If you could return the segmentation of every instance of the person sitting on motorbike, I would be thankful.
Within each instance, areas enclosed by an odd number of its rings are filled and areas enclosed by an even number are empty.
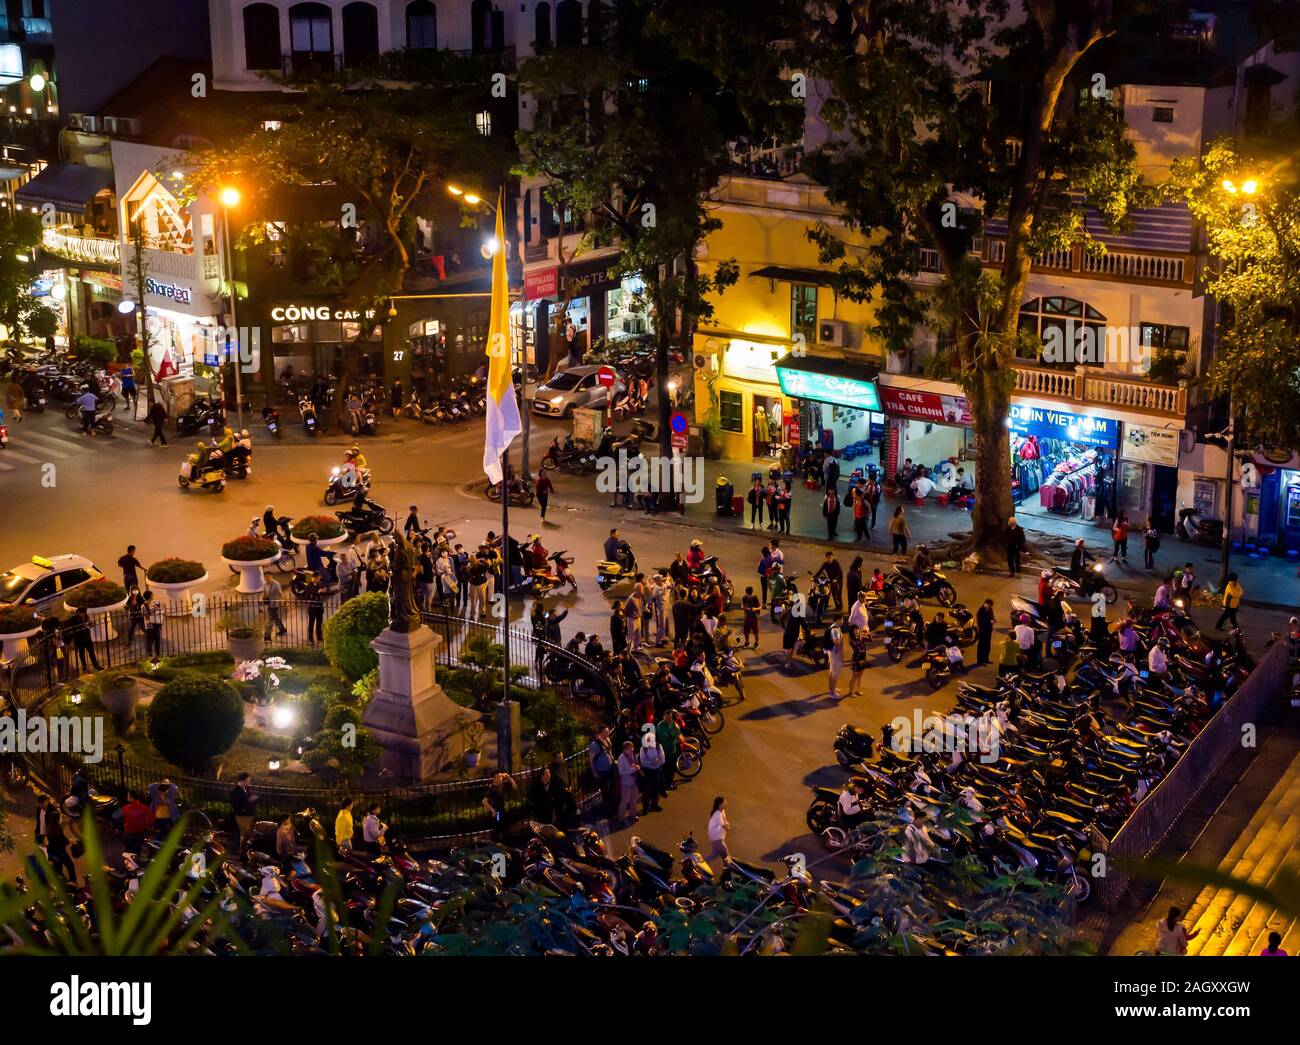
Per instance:
[[[348,452],[359,471],[368,470],[368,461],[358,445],[354,444]]]
[[[905,624],[910,626],[913,631],[918,642],[923,640],[924,619],[919,602],[914,596],[909,594],[901,600],[898,607],[900,616]]]
[[[273,538],[280,529],[280,524],[275,512],[273,505],[268,504],[265,509],[261,518],[262,525],[266,536]]]
[[[840,825],[848,829],[854,828],[866,818],[867,812],[863,807],[862,799],[865,789],[861,781],[856,778],[850,778],[844,784],[837,801],[837,819]]]
[[[211,455],[211,448],[205,443],[200,441],[196,444],[197,448],[197,452],[192,456],[193,468],[193,473],[199,476],[207,465]]]
[[[933,563],[928,548],[925,544],[918,544],[913,559],[912,568],[918,580],[924,581],[933,568]]]
[[[530,568],[537,570],[548,570],[549,553],[542,544],[540,536],[532,534],[527,540],[530,559]]]
[[[614,449],[615,439],[612,427],[606,427],[596,451],[596,455],[600,460],[614,457]]]
[[[686,556],[686,562],[689,569],[693,572],[698,572],[703,568],[706,557],[703,546],[703,542],[699,539],[693,539]]]
[[[350,510],[353,512],[363,512],[368,511],[379,513],[382,511],[379,505],[369,499],[365,487],[358,486],[354,495],[352,505]]]
[[[941,611],[935,614],[935,618],[924,627],[924,640],[926,652],[945,644],[948,637],[948,623],[943,612]]]
[[[307,568],[324,579],[333,580],[334,574],[334,555],[319,547],[317,534],[309,534],[306,550],[306,560]]]
[[[363,402],[354,389],[349,394],[346,405],[348,410],[350,424],[354,433],[360,432],[364,422],[363,413]]]
[[[223,454],[227,454],[233,449],[236,444],[236,437],[230,427],[225,427],[221,437],[215,443],[216,448],[221,450]]]

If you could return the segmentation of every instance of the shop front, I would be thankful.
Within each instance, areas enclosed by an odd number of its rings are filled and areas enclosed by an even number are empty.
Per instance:
[[[377,380],[383,377],[383,332],[374,323],[375,309],[352,304],[295,299],[272,303],[266,313],[275,380],[279,381],[290,366],[294,375],[340,373],[344,349],[360,346],[361,373]]]
[[[887,438],[882,446],[880,459],[883,473],[887,478],[895,475],[909,461],[927,468],[940,493],[945,493],[956,481],[956,468],[962,468],[972,483],[974,478],[974,454],[969,407],[964,396],[920,388],[882,384],[880,388],[881,404],[888,419]]]
[[[1256,453],[1241,469],[1243,493],[1243,530],[1246,536],[1267,547],[1290,550],[1300,548],[1300,458],[1287,451],[1264,450]]]
[[[1077,516],[1087,522],[1100,517],[1114,517],[1119,509],[1117,457],[1120,423],[1115,419],[1071,412],[1054,407],[1012,402],[1007,423],[1010,431],[1013,500],[1021,513],[1045,518]]]
[[[785,430],[786,444],[805,453],[832,452],[843,462],[842,467],[848,474],[878,462],[886,424],[876,379],[877,369],[869,364],[849,359],[806,355],[798,356],[792,353],[778,361],[775,366],[780,390],[787,399]]]
[[[1172,533],[1176,522],[1182,428],[1171,423],[1161,425],[1132,423],[1125,420],[1118,464],[1118,509],[1129,513],[1131,520],[1149,520],[1160,533]]]

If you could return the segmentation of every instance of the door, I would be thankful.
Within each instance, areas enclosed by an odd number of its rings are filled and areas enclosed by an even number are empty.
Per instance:
[[[1164,533],[1172,533],[1175,525],[1178,483],[1178,470],[1174,467],[1154,465],[1151,498],[1151,520],[1158,531]]]
[[[1282,512],[1282,507],[1279,502],[1281,493],[1281,472],[1275,468],[1260,478],[1258,526],[1257,537],[1259,542],[1270,546],[1274,544],[1278,536],[1277,529],[1279,517]]]

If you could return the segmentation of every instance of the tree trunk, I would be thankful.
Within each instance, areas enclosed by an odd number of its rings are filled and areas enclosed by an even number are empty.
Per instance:
[[[975,435],[975,504],[972,513],[972,543],[984,561],[1005,561],[1005,539],[1008,519],[1015,514],[1011,493],[1010,444],[1006,421],[1010,411],[1010,392],[1002,373],[981,368],[968,391],[971,419]]]
[[[668,424],[672,410],[668,385],[670,380],[670,353],[672,338],[668,309],[662,295],[660,275],[657,271],[652,279],[646,281],[650,299],[654,304],[656,315],[656,349],[655,382],[658,394],[657,401],[657,413],[659,428],[658,439],[661,456],[672,457],[671,431]]]

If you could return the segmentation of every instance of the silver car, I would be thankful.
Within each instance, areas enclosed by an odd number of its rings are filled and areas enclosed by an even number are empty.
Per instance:
[[[611,392],[617,397],[626,387],[617,373],[614,385],[608,390],[598,382],[597,374],[601,367],[596,365],[580,365],[557,373],[544,384],[538,387],[534,393],[533,412],[549,416],[570,417],[576,407],[606,408]]]
[[[29,609],[38,613],[53,610],[57,616],[62,608],[62,601],[74,587],[104,577],[91,560],[78,555],[64,554],[47,557],[34,556],[29,562],[23,563],[0,575],[0,605],[11,605]]]

